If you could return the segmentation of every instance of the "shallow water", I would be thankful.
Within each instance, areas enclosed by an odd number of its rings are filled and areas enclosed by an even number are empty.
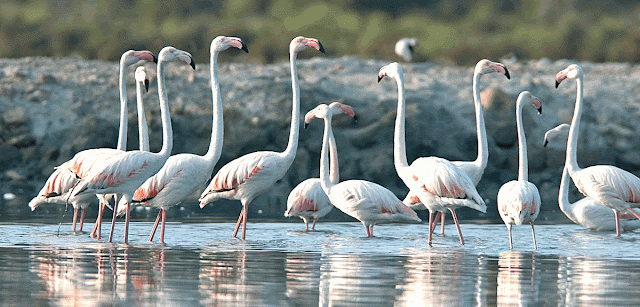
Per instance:
[[[518,305],[527,306],[556,305],[585,306],[636,305],[640,296],[640,232],[628,232],[617,239],[613,233],[592,232],[576,225],[536,225],[538,248],[534,253],[530,226],[514,227],[514,250],[509,252],[507,232],[505,225],[461,224],[467,245],[460,246],[455,228],[449,224],[445,236],[435,235],[432,249],[427,246],[426,225],[382,225],[374,227],[375,238],[366,238],[364,228],[358,223],[319,223],[316,231],[304,232],[302,223],[248,223],[246,242],[231,237],[234,223],[167,223],[166,245],[146,242],[151,223],[137,222],[131,224],[129,245],[93,240],[85,233],[71,234],[69,224],[62,224],[58,235],[58,224],[0,224],[0,305],[9,305],[159,305],[168,306],[201,305],[294,306],[410,306],[421,305],[454,306]],[[114,239],[122,242],[122,228],[120,223]]]

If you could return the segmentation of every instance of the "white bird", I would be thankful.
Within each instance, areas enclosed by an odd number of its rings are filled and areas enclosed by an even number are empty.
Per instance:
[[[414,53],[414,49],[417,44],[418,40],[415,38],[402,38],[395,44],[395,48],[394,50],[396,54],[402,58],[407,62],[411,62],[413,53]]]
[[[566,166],[563,170],[558,197],[559,206],[562,212],[573,222],[589,229],[599,231],[610,231],[615,230],[615,216],[612,220],[612,210],[588,197],[586,197],[574,203],[569,203],[569,192],[570,178]],[[545,148],[550,144],[563,144],[566,146],[570,126],[567,124],[561,124],[545,133],[544,142]],[[633,215],[627,212],[620,215],[621,231],[628,231],[640,228],[640,220],[636,219]],[[630,209],[636,211],[636,213],[640,213],[639,209]]]
[[[131,199],[137,188],[145,181],[160,170],[170,155],[173,143],[173,137],[170,116],[165,88],[165,78],[164,73],[166,62],[171,61],[183,61],[195,68],[195,64],[189,53],[172,47],[165,47],[159,53],[157,66],[159,98],[163,131],[163,143],[161,151],[157,153],[138,151],[129,151],[121,153],[95,165],[83,179],[75,186],[70,194],[71,197],[86,194],[121,194],[127,205],[124,238],[124,243],[128,242],[129,207]],[[115,205],[112,223],[112,229],[109,242],[111,241],[117,213],[117,204]]]
[[[293,96],[291,126],[287,148],[282,153],[266,151],[255,152],[239,157],[223,166],[214,177],[200,197],[200,204],[201,208],[209,203],[221,198],[240,200],[243,207],[232,236],[236,237],[240,224],[242,224],[242,239],[245,239],[248,208],[249,203],[257,196],[272,186],[275,182],[283,177],[291,165],[295,157],[298,144],[300,113],[300,97],[296,63],[298,52],[311,47],[324,53],[324,49],[317,39],[298,36],[292,40],[289,47]]]
[[[417,159],[409,166],[406,156],[405,133],[405,106],[403,74],[402,69],[398,63],[392,63],[381,68],[378,75],[378,81],[387,76],[395,78],[398,88],[398,103],[394,137],[394,165],[399,176],[407,186],[420,200],[421,205],[413,208],[419,210],[429,209],[429,237],[428,242],[430,246],[435,223],[433,217],[434,212],[450,210],[457,228],[461,244],[465,244],[454,209],[465,206],[486,213],[486,205],[478,193],[473,182],[469,176],[448,160],[436,157],[425,157]]]
[[[510,248],[513,249],[511,228],[513,224],[520,225],[527,223],[531,223],[534,249],[538,249],[535,237],[534,222],[539,213],[541,203],[539,191],[535,185],[528,181],[528,170],[527,147],[525,135],[522,120],[522,110],[526,102],[531,102],[541,115],[542,106],[538,98],[534,96],[528,91],[522,91],[518,97],[516,104],[516,118],[518,138],[519,156],[519,160],[518,179],[510,181],[502,185],[498,192],[497,199],[498,210],[500,215],[507,227],[509,234],[509,238]]]
[[[505,75],[507,79],[510,79],[510,75],[505,65],[501,63],[493,62],[484,58],[476,64],[473,77],[473,95],[476,121],[476,125],[478,144],[478,154],[475,161],[451,161],[459,168],[470,176],[475,186],[477,186],[482,177],[487,164],[489,155],[488,151],[487,136],[483,113],[483,107],[480,96],[479,83],[481,75],[492,73],[499,73]],[[418,197],[410,191],[402,202],[413,207],[420,206]],[[445,212],[438,212],[435,218],[436,222],[440,216],[441,223],[441,232],[444,236],[444,226]]]
[[[333,134],[331,126],[333,111],[326,104],[322,104],[305,114],[305,123],[309,123],[314,117],[324,119],[324,132],[320,163],[320,178],[322,187],[333,205],[345,213],[357,219],[364,225],[368,237],[373,237],[373,225],[382,223],[405,222],[422,222],[416,213],[403,203],[389,190],[375,183],[363,180],[350,180],[335,184],[330,181],[329,158],[329,140]]]
[[[120,124],[118,142],[118,149],[110,149],[106,148],[85,150],[76,154],[73,158],[55,169],[37,196],[30,201],[29,205],[33,211],[40,205],[46,203],[65,204],[69,192],[79,179],[86,175],[87,170],[94,164],[101,159],[105,159],[105,155],[109,156],[118,153],[126,148],[127,132],[127,105],[128,105],[125,80],[126,68],[143,60],[157,62],[156,58],[150,51],[140,51],[128,50],[121,57],[119,69],[119,87],[121,107],[120,118]],[[86,209],[91,201],[95,199],[92,194],[82,197],[69,199],[74,209],[74,215],[72,229],[74,231],[76,226],[78,210],[81,210],[79,231],[83,231],[82,230]],[[108,202],[107,197],[99,194],[100,206],[104,206]],[[138,108],[138,113],[145,112]]]
[[[630,208],[640,208],[640,178],[626,171],[614,166],[606,165],[600,165],[592,166],[582,169],[577,164],[577,144],[583,105],[583,71],[579,65],[573,64],[556,74],[556,88],[565,78],[576,79],[577,85],[577,93],[574,112],[568,139],[565,166],[575,185],[582,194],[610,208],[614,211],[616,226],[616,235],[620,236],[620,212],[627,212],[639,219],[640,214]]]
[[[305,222],[305,230],[308,230],[308,222],[310,218],[313,218],[312,230],[315,230],[315,226],[318,219],[329,213],[333,207],[328,197],[322,188],[321,183],[319,178],[309,178],[297,185],[290,193],[287,200],[287,209],[284,214],[285,217],[298,216]],[[332,133],[329,140],[330,160],[330,181],[336,185],[339,181],[339,168],[336,144]],[[350,106],[337,102],[333,102],[328,106],[332,110],[333,114],[345,113],[357,120],[355,113]]]
[[[138,188],[133,196],[132,203],[161,209],[159,213],[148,240],[152,241],[159,222],[162,220],[160,242],[164,244],[165,223],[167,209],[180,203],[197,190],[202,188],[211,177],[211,173],[221,154],[223,141],[223,110],[219,83],[217,73],[217,59],[219,53],[231,47],[237,48],[248,52],[247,48],[240,38],[219,36],[212,40],[210,47],[210,65],[213,109],[212,130],[209,149],[204,156],[189,154],[180,154],[171,156],[158,173],[148,179]],[[121,212],[127,209],[122,205]]]

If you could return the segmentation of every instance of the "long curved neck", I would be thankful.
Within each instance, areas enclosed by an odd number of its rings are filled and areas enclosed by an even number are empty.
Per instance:
[[[137,105],[138,121],[139,143],[139,149],[142,151],[150,151],[147,122],[144,109],[143,98],[143,82],[136,82],[136,91]]]
[[[127,95],[126,88],[125,76],[126,72],[126,68],[124,57],[120,60],[119,75],[119,83],[120,105],[120,123],[118,139],[117,148],[119,150],[126,150],[128,127]]]
[[[292,106],[292,112],[291,125],[289,139],[288,144],[286,149],[283,153],[286,157],[291,159],[295,158],[296,153],[298,144],[299,131],[300,111],[300,100],[298,79],[297,72],[297,52],[291,52],[290,57],[293,99]]]
[[[329,141],[329,159],[330,169],[329,173],[330,181],[334,184],[339,183],[339,169],[338,158],[337,147],[334,135],[331,130]]]
[[[321,185],[326,194],[330,194],[328,192],[335,184],[330,179],[329,153],[329,141],[333,138],[333,134],[331,126],[332,115],[329,113],[324,120],[324,131],[320,162],[320,175]]]
[[[216,161],[220,158],[223,142],[223,134],[224,130],[223,125],[223,112],[220,89],[217,72],[217,64],[218,52],[212,52],[210,56],[210,69],[211,79],[213,111],[212,112],[213,116],[212,123],[212,130],[210,144],[209,148],[204,158],[210,161]]]
[[[518,99],[516,109],[516,118],[518,139],[519,157],[518,180],[521,181],[528,181],[528,167],[527,150],[526,139],[523,126],[522,119],[522,115],[523,103],[522,99]]]
[[[403,80],[399,75],[394,79],[396,79],[398,91],[398,96],[397,115],[395,123],[394,142],[394,164],[397,172],[400,177],[407,171],[409,166],[407,160],[406,154],[405,133],[405,109],[404,86]]]
[[[165,61],[159,60],[157,65],[158,81],[159,102],[160,104],[162,125],[163,129],[163,145],[159,154],[167,157],[170,155],[172,148],[173,143],[172,136],[172,128],[169,111],[167,95],[165,89]]]
[[[565,165],[568,169],[570,175],[572,175],[576,172],[580,170],[577,161],[577,144],[583,105],[583,83],[582,76],[579,76],[576,81],[577,87],[577,93],[573,117],[569,132],[566,155]]]
[[[559,189],[558,200],[559,206],[562,211],[567,215],[572,215],[571,206],[573,205],[569,203],[568,195],[569,191],[570,177],[566,165],[563,169],[563,172]]]
[[[473,91],[474,103],[476,118],[476,124],[478,143],[478,154],[477,158],[473,163],[478,167],[479,175],[481,175],[484,171],[488,162],[488,155],[489,157],[488,148],[486,130],[483,113],[483,107],[481,101],[478,84],[480,79],[481,74],[475,71],[473,82]]]

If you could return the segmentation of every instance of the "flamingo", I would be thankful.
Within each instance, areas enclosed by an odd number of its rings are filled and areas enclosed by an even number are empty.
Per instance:
[[[164,73],[166,62],[171,61],[183,61],[195,70],[195,64],[191,55],[187,52],[169,46],[162,49],[159,54],[157,68],[159,98],[163,131],[163,144],[159,153],[140,151],[126,151],[97,164],[90,169],[86,177],[82,178],[70,193],[71,197],[87,194],[120,194],[125,199],[127,210],[124,235],[124,243],[128,243],[129,206],[136,189],[150,177],[159,171],[169,157],[173,143],[172,129],[165,87],[165,78]],[[114,211],[109,242],[111,242],[117,214],[117,202]]]
[[[568,198],[570,179],[566,166],[563,170],[558,199],[559,206],[563,213],[573,222],[589,229],[600,231],[608,231],[615,230],[615,221],[611,219],[612,210],[588,197],[586,197],[574,203],[570,203]],[[546,148],[548,144],[561,143],[566,143],[570,127],[568,124],[561,124],[545,133],[544,142]],[[640,220],[636,219],[632,214],[626,213],[620,215],[621,231],[632,230],[640,228]],[[632,210],[639,212],[637,208]]]
[[[308,48],[313,48],[324,53],[324,48],[318,39],[299,36],[292,40],[289,47],[293,96],[291,125],[288,144],[284,152],[280,153],[267,151],[254,152],[235,159],[222,167],[214,177],[199,199],[201,208],[214,201],[221,198],[240,200],[243,207],[232,236],[236,237],[240,224],[242,224],[242,240],[246,238],[246,228],[248,205],[254,198],[269,188],[287,172],[295,157],[298,143],[300,112],[300,103],[299,88],[296,63],[298,53]]]
[[[126,72],[126,68],[143,60],[157,62],[156,58],[150,51],[140,51],[128,50],[121,56],[119,74],[119,87],[121,106],[119,135],[118,140],[118,150],[105,148],[101,149],[90,149],[78,153],[70,160],[55,169],[37,196],[32,199],[29,204],[32,211],[41,204],[50,203],[64,204],[68,193],[81,177],[86,175],[86,170],[98,161],[112,155],[117,153],[126,148],[127,130],[127,100],[125,76]],[[92,195],[88,195],[84,197],[70,199],[74,210],[72,229],[75,233],[78,211],[81,210],[79,231],[82,231],[86,209],[91,201],[94,199]],[[98,195],[102,208],[108,202],[108,198],[102,195]],[[138,114],[145,112],[142,109],[138,108]]]
[[[330,212],[332,208],[331,202],[322,188],[320,178],[309,178],[297,185],[290,193],[287,200],[287,209],[284,215],[285,217],[298,216],[304,220],[306,230],[308,231],[308,220],[313,217],[312,230],[315,230],[316,221]],[[339,183],[338,159],[335,139],[332,134],[329,139],[330,161],[330,181],[334,184]],[[332,110],[333,114],[345,113],[353,117],[354,121],[358,120],[350,106],[337,102],[333,102],[328,106]]]
[[[167,209],[180,203],[198,189],[205,185],[210,178],[214,167],[220,156],[222,150],[223,136],[223,114],[220,90],[217,73],[217,59],[219,53],[231,47],[237,48],[248,52],[248,48],[240,38],[219,36],[212,40],[210,48],[211,53],[210,63],[213,109],[212,131],[210,145],[207,153],[203,156],[191,154],[178,154],[170,157],[159,172],[145,181],[136,191],[133,196],[132,204],[140,204],[149,207],[158,207],[160,211],[154,225],[148,241],[152,241],[160,220],[162,220],[160,242],[164,244],[165,223]]]
[[[411,62],[413,53],[414,53],[414,49],[417,44],[418,40],[415,38],[402,38],[396,42],[394,50],[396,54],[402,58],[407,62]]]
[[[329,143],[333,135],[331,122],[334,110],[324,104],[320,105],[306,114],[304,123],[308,123],[315,117],[324,119],[324,132],[320,163],[320,176],[321,186],[333,205],[345,213],[357,219],[364,225],[367,237],[373,237],[373,225],[381,223],[404,222],[421,222],[421,220],[413,210],[404,204],[389,190],[375,183],[363,180],[350,180],[335,184],[329,179]],[[352,108],[349,112],[353,112]]]
[[[435,225],[432,214],[436,211],[450,210],[457,228],[461,244],[465,244],[454,209],[464,206],[472,208],[482,212],[486,212],[486,205],[478,193],[473,182],[469,176],[448,160],[437,157],[425,157],[416,159],[411,165],[407,163],[405,141],[405,106],[403,72],[401,66],[397,63],[392,63],[381,68],[378,75],[378,82],[386,75],[396,80],[398,88],[398,103],[394,139],[394,165],[399,176],[409,188],[420,200],[420,205],[412,208],[420,210],[429,209],[429,234],[428,243],[431,247],[432,235]]]
[[[485,74],[494,73],[499,73],[505,75],[507,79],[511,79],[507,68],[504,64],[495,62],[486,59],[482,59],[476,64],[473,77],[473,95],[476,119],[476,125],[478,144],[478,154],[475,161],[451,161],[459,168],[470,176],[475,186],[477,186],[482,177],[488,161],[488,149],[486,129],[483,114],[483,107],[481,102],[479,86],[480,77]],[[418,197],[414,193],[409,192],[403,202],[411,206],[415,207],[420,205]],[[435,218],[436,222],[440,217],[441,223],[441,234],[444,235],[444,226],[445,212],[438,212]]]
[[[541,115],[542,110],[542,106],[538,98],[534,96],[528,91],[522,91],[518,97],[516,104],[516,116],[519,151],[519,162],[518,179],[510,181],[502,185],[498,192],[497,199],[498,210],[500,215],[507,227],[509,234],[510,249],[513,249],[511,228],[513,224],[520,225],[527,223],[531,223],[534,247],[537,251],[537,245],[535,237],[534,222],[539,213],[541,203],[539,191],[535,185],[528,181],[528,165],[526,140],[522,120],[522,110],[526,102],[531,102]]]
[[[614,210],[616,229],[616,236],[620,236],[620,212],[626,211],[640,220],[640,214],[630,209],[640,207],[640,178],[626,171],[614,166],[606,165],[597,165],[581,169],[577,162],[577,145],[583,102],[583,72],[580,66],[576,64],[572,64],[556,74],[556,89],[564,79],[576,79],[577,87],[577,93],[573,118],[570,128],[567,146],[565,166],[575,185],[582,194]]]

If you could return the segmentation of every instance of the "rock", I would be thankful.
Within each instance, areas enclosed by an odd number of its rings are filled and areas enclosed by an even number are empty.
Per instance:
[[[2,117],[6,125],[17,125],[26,123],[29,119],[24,108],[18,106],[18,107],[9,108],[3,113]]]
[[[24,134],[12,138],[7,141],[8,144],[14,146],[18,148],[22,148],[31,146],[35,144],[36,142],[35,138],[32,135],[28,134]]]
[[[517,142],[517,132],[515,116],[515,100],[510,97],[498,88],[490,88],[481,92],[481,101],[483,106],[487,132],[493,139],[497,146],[507,148],[514,146]]]
[[[9,171],[5,171],[5,176],[14,181],[21,181],[25,180],[25,177],[15,170],[7,170]]]

